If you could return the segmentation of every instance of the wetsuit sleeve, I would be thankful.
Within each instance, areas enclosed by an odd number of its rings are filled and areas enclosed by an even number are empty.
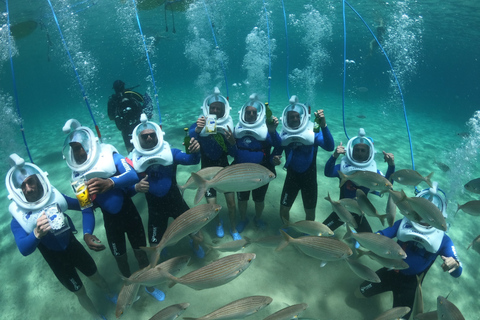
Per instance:
[[[463,269],[462,265],[457,256],[455,247],[453,242],[449,236],[445,235],[442,244],[441,248],[438,253],[446,257],[452,257],[459,262],[460,266],[457,269],[450,273],[450,275],[456,278],[460,276],[462,273]]]
[[[325,150],[328,151],[333,151],[335,147],[333,136],[331,134],[327,125],[327,127],[320,129],[322,130],[322,134],[317,133],[316,135],[315,133],[315,145],[319,146]]]
[[[62,194],[62,195],[66,201],[68,206],[68,210],[81,211],[79,203],[77,199],[75,198],[70,197],[64,194]]]
[[[23,256],[27,256],[34,252],[41,240],[36,238],[33,231],[29,235],[25,231],[15,219],[12,219],[11,225],[11,229],[15,239],[15,241],[19,250]]]
[[[82,221],[83,233],[86,234],[86,233],[93,234],[93,231],[95,227],[95,219],[93,209],[91,208],[92,207],[81,210],[80,206],[77,199],[62,194],[66,201],[68,206],[68,210],[81,211],[82,213]]]
[[[178,149],[174,148],[171,149],[173,155],[174,161],[174,163],[184,165],[195,165],[199,163],[200,161],[200,152],[188,154]]]
[[[340,168],[339,164],[338,166],[335,165],[337,158],[331,156],[327,162],[326,163],[324,169],[324,175],[327,177],[339,177],[338,170]]]
[[[193,137],[198,140],[199,134],[197,134],[195,130],[197,126],[195,121],[195,123],[192,124],[189,129],[189,136],[192,137]]]
[[[280,136],[276,130],[274,134],[271,134],[269,133],[270,136],[272,141],[272,146],[275,148],[281,147],[281,140]]]
[[[117,170],[117,175],[110,178],[115,184],[114,188],[126,188],[131,186],[135,184],[139,181],[137,174],[133,168],[127,163],[124,157],[117,153],[114,153],[113,156],[114,160]]]
[[[394,165],[392,166],[388,166],[388,167],[385,177],[388,181],[390,177],[395,171],[395,167]],[[392,183],[393,185],[393,180]]]

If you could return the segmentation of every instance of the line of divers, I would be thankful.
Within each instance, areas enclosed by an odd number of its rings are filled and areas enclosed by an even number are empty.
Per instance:
[[[280,135],[277,131],[278,120],[254,93],[240,110],[238,123],[234,128],[228,100],[217,89],[203,101],[203,113],[189,129],[190,143],[186,152],[170,147],[160,126],[143,115],[140,121],[125,116],[133,107],[124,107],[129,95],[140,101],[142,96],[124,87],[124,83],[118,79],[114,84],[115,93],[109,101],[109,114],[122,132],[127,148],[135,147],[126,159],[111,144],[99,143],[92,130],[73,119],[67,121],[63,129],[67,135],[63,148],[63,155],[72,173],[72,180],[85,179],[93,206],[82,209],[84,241],[91,250],[100,251],[106,248],[93,233],[95,222],[93,209],[99,207],[102,213],[108,243],[122,276],[129,278],[131,272],[127,257],[125,234],[128,238],[140,268],[149,266],[148,254],[140,248],[146,246],[146,236],[140,215],[131,198],[135,193],[144,193],[148,206],[148,237],[150,246],[157,246],[166,230],[169,216],[175,218],[189,209],[177,185],[176,176],[177,165],[194,165],[200,162],[202,168],[229,166],[228,156],[235,158],[232,164],[249,163],[260,164],[274,173],[284,151],[286,176],[281,196],[280,216],[284,222],[288,222],[290,209],[300,190],[307,220],[315,220],[315,210],[317,199],[317,179],[316,156],[318,147],[334,152],[325,165],[325,177],[336,177],[366,171],[382,174],[377,168],[373,141],[360,129],[358,136],[351,138],[345,148],[342,144],[335,147],[333,138],[328,128],[323,110],[314,111],[315,122],[310,121],[310,109],[293,95],[283,113],[283,126]],[[94,260],[74,236],[74,227],[68,216],[61,214],[68,210],[81,210],[79,201],[63,194],[50,184],[45,171],[14,154],[10,156],[12,166],[5,178],[10,201],[9,210],[12,215],[11,229],[20,252],[26,257],[38,248],[59,281],[69,290],[76,294],[81,305],[96,319],[103,319],[88,296],[77,273],[77,268],[104,291],[108,299],[115,303],[116,297],[98,271]],[[394,291],[393,307],[406,306],[412,308],[417,284],[417,275],[424,275],[439,255],[443,260],[442,268],[454,277],[459,277],[463,271],[453,243],[445,231],[430,226],[424,221],[412,221],[405,217],[378,233],[397,240],[406,253],[407,270],[392,270],[384,267],[376,272],[382,282],[376,283],[366,281],[360,285],[357,296],[369,297],[385,291]],[[234,240],[241,240],[241,233],[249,222],[246,214],[250,191],[237,193],[240,222],[236,224],[234,191],[225,193],[230,223],[230,233]],[[268,183],[251,191],[255,207],[254,225],[258,228],[265,228],[266,224],[261,218]],[[444,194],[435,186],[417,194],[434,203],[446,218],[447,201]],[[358,188],[368,194],[372,190],[347,180],[340,188],[340,199],[356,197]],[[356,232],[373,232],[367,220],[352,211],[357,225]],[[333,212],[324,222],[332,231],[345,223]],[[205,255],[198,236],[190,235],[190,245],[199,258]],[[388,168],[385,178],[389,178],[395,171],[394,155],[383,151]],[[146,291],[161,302],[165,297],[164,293],[155,287],[145,287]],[[223,221],[216,215],[216,235],[220,238],[224,237]],[[216,203],[216,190],[212,188],[204,193],[208,203]],[[216,116],[216,134],[209,133],[212,123],[212,116]],[[342,154],[340,165],[335,163]]]

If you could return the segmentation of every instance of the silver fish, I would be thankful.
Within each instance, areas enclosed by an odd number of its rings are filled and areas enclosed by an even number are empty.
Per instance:
[[[169,287],[173,287],[177,283],[185,285],[196,290],[206,289],[216,287],[227,283],[235,279],[247,269],[251,264],[256,256],[254,253],[239,253],[226,256],[215,261],[199,269],[193,271],[179,278],[169,274],[169,279],[173,281],[169,285]]]
[[[128,278],[124,278],[124,283],[128,285],[134,283],[141,284],[147,286],[153,286],[161,284],[168,281],[167,272],[174,275],[184,268],[190,260],[189,256],[184,255],[184,256],[175,257],[168,260],[157,265],[156,267],[152,268],[149,266],[134,273]]]
[[[386,207],[386,219],[390,227],[393,226],[394,222],[395,222],[397,206],[396,205],[391,194],[389,194]]]
[[[304,303],[300,303],[302,304],[298,304],[290,306],[280,310],[269,316],[263,319],[266,320],[289,320],[294,318],[298,318],[298,315],[305,310],[308,306],[308,304]]]
[[[374,320],[389,320],[400,319],[409,312],[410,312],[410,308],[408,307],[395,307],[384,312],[375,318]]]
[[[242,319],[255,313],[267,306],[274,300],[267,296],[249,296],[232,302],[208,314],[198,318],[188,317],[182,318],[185,320],[211,320],[220,319],[224,320],[231,319]]]
[[[384,267],[390,269],[400,270],[409,268],[409,265],[402,259],[401,258],[397,259],[386,258],[378,255],[371,251],[361,251],[358,248],[357,251],[362,255],[366,255],[373,260],[377,261],[380,264]]]
[[[358,171],[350,175],[345,175],[343,172],[339,171],[339,174],[341,179],[340,184],[340,188],[347,181],[349,180],[353,182],[358,186],[362,186],[370,189],[382,192],[386,192],[392,188],[391,182],[381,175],[375,172],[367,171]]]
[[[471,248],[469,247],[472,247],[472,249],[479,253],[480,253],[480,235],[476,237],[468,247],[467,250]]]
[[[230,241],[214,246],[206,244],[208,248],[217,250],[223,252],[232,252],[240,250],[244,248],[250,244],[250,239],[247,237],[243,237],[242,239],[233,241]]]
[[[283,218],[285,227],[290,227],[300,232],[311,235],[320,236],[332,236],[334,233],[330,228],[322,223],[315,221],[306,220],[298,221],[293,223]]]
[[[351,237],[355,239],[359,244],[375,253],[380,256],[385,258],[396,259],[400,258],[405,259],[407,255],[404,250],[400,247],[396,241],[390,238],[380,234],[375,233],[367,232],[352,233],[349,227],[347,227],[347,233],[345,236],[346,238]]]
[[[415,315],[413,319],[416,320],[436,320],[438,319],[437,315],[437,311],[435,310],[436,311],[425,312],[427,313],[422,313]]]
[[[395,172],[389,177],[390,181],[394,181],[399,183],[403,185],[415,186],[422,182],[423,182],[427,183],[430,187],[434,187],[432,185],[431,179],[434,173],[435,172],[431,172],[428,176],[424,177],[421,174],[414,170],[408,169],[403,169]]]
[[[348,198],[344,198],[338,200],[342,206],[343,206],[349,211],[357,214],[361,216],[362,216],[365,214],[361,209],[356,199]]]
[[[376,283],[380,283],[381,281],[377,274],[372,270],[358,261],[359,260],[348,258],[345,259],[345,260],[353,272],[362,279],[371,282]]]
[[[422,280],[425,274],[424,272],[420,277],[416,274],[417,282],[417,288],[415,292],[414,305],[413,303],[412,312],[412,316],[414,317],[418,314],[420,314],[424,312],[423,292],[422,287]]]
[[[399,192],[400,191],[389,190],[390,195],[395,204],[403,215],[405,216],[410,220],[416,222],[420,222],[422,219],[413,209],[407,201],[404,201],[407,197],[404,191],[403,190]]]
[[[403,201],[407,201],[411,207],[425,222],[434,227],[440,230],[447,231],[447,224],[445,218],[440,210],[437,206],[427,199],[422,197],[405,197]]]
[[[192,173],[192,177],[198,186],[197,194],[196,194],[194,202],[196,205],[204,197],[205,191],[209,188],[213,188],[219,192],[240,192],[253,190],[267,184],[275,178],[275,174],[262,165],[251,163],[242,163],[228,166],[221,170],[210,180],[206,180],[195,173]]]
[[[442,296],[438,296],[437,299],[437,315],[438,319],[460,320],[465,320],[464,316],[462,314],[458,308],[450,301],[446,298]]]
[[[136,283],[128,285],[123,285],[123,286],[118,296],[115,314],[118,319],[126,310],[128,308],[136,301],[137,295],[140,285],[141,284],[134,284]]]
[[[296,238],[293,238],[282,230],[279,230],[284,237],[284,241],[277,247],[276,251],[280,251],[291,243],[292,244],[301,251],[307,255],[322,261],[335,261],[345,259],[353,254],[351,248],[343,242],[334,238],[326,237],[308,236]]]
[[[480,178],[476,178],[478,179],[474,179],[466,183],[464,186],[465,189],[473,193],[480,194]]]
[[[461,210],[473,216],[480,216],[480,200],[474,200],[466,202],[462,205],[459,204],[457,209],[456,213],[460,210]]]
[[[218,166],[214,166],[212,167],[207,167],[200,170],[195,173],[204,179],[208,180],[212,179],[219,171],[223,169],[223,167]],[[195,189],[198,187],[192,177],[190,177],[185,184],[181,186],[179,185],[178,187],[182,194],[183,194],[186,189]]]
[[[385,221],[386,215],[379,215],[379,214],[375,207],[368,198],[366,194],[360,189],[357,189],[356,192],[357,201],[362,211],[367,215],[378,218],[381,222],[383,226],[385,225]]]
[[[191,305],[188,303],[178,303],[180,304],[175,304],[167,307],[161,310],[149,319],[150,320],[174,320],[180,317],[180,315]]]
[[[150,254],[150,267],[155,267],[160,257],[160,253],[165,247],[175,245],[180,240],[186,236],[199,230],[214,218],[218,214],[222,207],[217,204],[203,204],[194,207],[188,210],[175,219],[167,228],[160,242],[154,247],[142,247],[140,248]]]
[[[324,198],[331,203],[332,209],[338,216],[340,220],[350,225],[354,228],[358,228],[358,225],[351,213],[343,206],[341,205],[339,201],[335,201],[331,198],[329,193],[328,192],[328,196]]]

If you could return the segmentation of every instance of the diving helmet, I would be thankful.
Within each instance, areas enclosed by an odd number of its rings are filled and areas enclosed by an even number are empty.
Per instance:
[[[82,126],[76,119],[69,119],[63,127],[63,132],[68,134],[64,142],[63,148],[62,150],[63,156],[71,170],[78,172],[84,172],[90,169],[97,161],[99,156],[100,150],[98,139],[90,128]]]
[[[10,157],[10,162],[11,168],[7,173],[5,181],[9,199],[15,201],[18,206],[29,211],[43,208],[47,203],[50,198],[52,191],[48,177],[48,173],[44,172],[37,165],[30,163],[25,163],[25,160],[16,154],[12,154]],[[22,185],[30,177],[36,180],[36,186],[38,189],[38,194],[35,201],[28,201],[22,189]]]
[[[216,102],[220,102],[224,107],[224,112],[222,116],[217,116],[217,126],[223,127],[229,120],[230,118],[230,112],[231,108],[228,101],[225,97],[220,94],[220,90],[216,87],[214,88],[214,92],[213,94],[206,97],[202,106],[203,114],[206,118],[210,113],[210,105]]]
[[[266,117],[265,110],[265,106],[258,98],[257,94],[253,93],[249,98],[249,101],[244,104],[238,113],[239,113],[239,122],[242,127],[249,128],[256,128],[262,126],[265,122]],[[249,119],[248,111],[253,110],[250,108],[255,108],[256,112],[256,116],[254,120]]]
[[[308,108],[303,104],[298,102],[298,97],[294,95],[289,100],[290,104],[284,109],[282,116],[283,130],[289,134],[293,134],[298,133],[304,131],[307,127],[310,121],[309,120],[310,114]],[[295,113],[298,113],[298,118],[297,116]]]
[[[360,168],[364,168],[370,166],[374,161],[375,151],[373,142],[370,137],[366,137],[365,131],[362,127],[359,130],[358,136],[351,138],[348,142],[346,148],[346,156],[349,163],[354,166]],[[364,154],[358,155],[357,150]]]
[[[163,139],[164,133],[158,124],[148,120],[147,116],[143,113],[140,118],[141,123],[134,128],[132,135],[132,142],[134,146],[136,151],[144,155],[150,155],[158,153],[162,147],[164,141]],[[147,139],[146,135],[151,135],[153,134],[157,137],[150,137],[157,140],[154,144],[146,146],[142,139]],[[148,133],[143,132],[148,129]]]

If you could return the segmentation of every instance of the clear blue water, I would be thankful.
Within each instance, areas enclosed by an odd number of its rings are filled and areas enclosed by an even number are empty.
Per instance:
[[[18,0],[9,2],[11,26],[27,21],[37,21],[37,28],[25,37],[8,39],[5,1],[0,2],[0,107],[2,111],[0,145],[1,171],[8,171],[8,154],[15,152],[28,159],[21,135],[14,94],[16,88],[27,143],[35,163],[50,173],[51,182],[64,193],[69,193],[69,170],[60,156],[64,138],[61,129],[66,120],[74,118],[93,128],[79,82],[82,86],[104,140],[125,153],[120,134],[106,116],[106,105],[113,81],[119,79],[154,97],[158,92],[154,120],[159,121],[159,109],[167,140],[175,147],[181,148],[183,128],[195,121],[205,96],[217,85],[230,98],[233,120],[237,122],[237,112],[252,92],[258,92],[265,101],[269,100],[275,115],[279,116],[293,93],[316,108],[323,108],[336,143],[347,141],[344,130],[353,137],[361,126],[375,139],[377,151],[384,150],[395,154],[397,169],[412,168],[411,143],[415,168],[424,175],[431,172],[449,196],[450,235],[456,244],[464,269],[462,277],[454,279],[443,273],[437,260],[424,282],[425,310],[435,310],[436,296],[448,294],[467,319],[480,319],[477,299],[478,253],[465,249],[478,234],[478,219],[461,212],[454,216],[457,204],[478,198],[463,189],[463,184],[478,176],[479,117],[474,115],[480,103],[478,44],[479,3],[469,0],[441,3],[437,1],[349,1],[377,36],[377,27],[382,19],[386,30],[381,41],[401,86],[403,101],[386,58],[376,45],[370,50],[371,33],[350,7],[346,7],[346,63],[345,110],[342,109],[344,63],[344,34],[341,1],[285,1],[288,41],[287,45],[282,1],[267,1],[269,35],[262,1],[212,0],[196,2],[185,11],[174,12],[175,34],[170,10],[165,14],[163,6],[138,12],[151,63],[155,88],[131,1],[51,1],[66,43],[78,74],[77,78],[47,1]],[[187,301],[192,304],[184,316],[199,317],[235,299],[254,294],[270,295],[275,302],[252,318],[260,319],[288,305],[303,302],[310,304],[303,316],[321,319],[371,319],[392,305],[388,294],[359,302],[349,297],[361,280],[342,262],[330,263],[321,269],[318,262],[290,248],[276,254],[273,249],[252,245],[244,250],[257,253],[256,261],[241,277],[222,287],[199,291],[178,285],[171,289],[166,288],[167,300],[160,304],[145,295],[125,314],[124,319],[147,319],[167,305]],[[3,283],[0,298],[4,310],[0,316],[4,319],[29,318],[63,319],[67,317],[82,319],[88,316],[69,293],[58,283],[38,252],[26,258],[18,252],[11,234],[6,190],[0,188],[0,203],[4,209],[4,218],[0,226],[1,277]],[[270,228],[264,233],[247,228],[245,235],[254,238],[273,233],[279,228],[278,210],[284,172],[279,168],[277,178],[270,186],[264,214]],[[320,221],[330,213],[330,205],[322,199],[328,193],[338,197],[337,180],[324,178],[321,168],[330,155],[319,151],[319,194],[316,219]],[[117,292],[121,286],[114,261],[109,251],[92,254],[101,272]],[[114,310],[91,283],[84,282],[100,311],[114,319]],[[299,198],[292,209],[292,221],[305,218]],[[179,181],[185,181],[194,167],[179,169]],[[96,235],[106,241],[100,217],[97,221]],[[146,207],[139,196],[135,200],[146,222]],[[213,226],[207,226],[204,232],[207,241],[214,240]],[[188,252],[188,244],[185,240],[172,253]],[[384,208],[386,199],[373,199],[378,208]],[[442,172],[436,162],[448,165],[451,171]],[[208,18],[213,22],[218,49],[215,44]],[[10,51],[13,55],[15,83],[12,78]],[[267,89],[270,64],[271,68],[271,90]],[[81,217],[73,216],[77,227],[81,227]],[[187,201],[192,205],[193,193],[186,193]],[[373,262],[363,260],[374,269],[380,267]],[[382,227],[377,221],[370,221],[375,229]],[[385,165],[379,153],[378,166]],[[203,262],[195,261],[192,270]],[[214,252],[207,259],[217,259]],[[273,61],[269,64],[269,47]]]

